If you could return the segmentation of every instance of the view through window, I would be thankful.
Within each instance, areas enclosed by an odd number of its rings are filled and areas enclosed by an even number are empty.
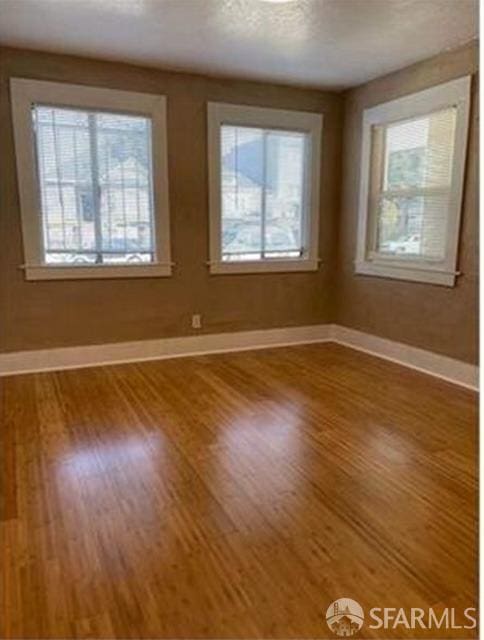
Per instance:
[[[222,208],[222,260],[227,261],[244,261],[277,258],[298,258],[303,255],[305,239],[305,166],[307,134],[299,132],[223,124],[221,128],[221,163],[222,167],[221,186]]]
[[[146,117],[37,105],[33,105],[33,120],[36,142],[37,166],[40,188],[43,236],[43,258],[45,263],[77,265],[147,263],[155,261],[151,155],[151,119]]]
[[[441,260],[445,257],[449,209],[450,203],[456,117],[456,109],[452,107],[429,115],[373,128],[373,166],[374,179],[382,186],[377,189],[375,250],[381,254],[416,257],[420,259]]]

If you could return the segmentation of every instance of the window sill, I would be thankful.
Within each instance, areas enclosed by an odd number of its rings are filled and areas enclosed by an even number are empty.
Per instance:
[[[210,262],[210,273],[215,275],[220,274],[244,274],[294,272],[301,272],[316,271],[319,266],[319,260],[310,259],[276,260],[270,260],[261,261],[219,262]]]
[[[458,272],[440,270],[422,265],[422,266],[399,264],[387,264],[368,262],[360,262],[355,264],[355,273],[359,275],[364,275],[394,279],[424,283],[450,287],[454,287]]]
[[[170,276],[172,272],[172,264],[167,264],[156,264],[130,265],[99,265],[95,266],[37,265],[26,265],[23,269],[25,270],[26,280],[30,281],[43,280],[68,280],[91,279],[130,278],[165,277]]]

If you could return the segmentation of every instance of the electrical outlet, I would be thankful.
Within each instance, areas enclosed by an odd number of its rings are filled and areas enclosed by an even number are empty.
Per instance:
[[[199,314],[193,314],[192,317],[192,328],[195,329],[200,329],[202,325],[201,322],[201,315]]]

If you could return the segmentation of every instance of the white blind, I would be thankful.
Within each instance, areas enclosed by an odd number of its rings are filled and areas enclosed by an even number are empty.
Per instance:
[[[222,259],[226,261],[276,258],[299,257],[304,253],[306,233],[305,226],[305,164],[307,137],[305,133],[228,125],[222,125],[221,132]]]
[[[151,120],[145,117],[36,105],[33,109],[33,114],[41,203],[44,262],[50,264],[89,264],[93,263],[118,264],[137,262],[152,262],[154,258],[154,239],[151,152]]]
[[[374,127],[372,134],[372,196],[371,209],[374,220],[375,237],[374,246],[378,253],[402,257],[407,256],[420,259],[441,260],[445,256],[451,189],[456,116],[454,107],[405,121]]]

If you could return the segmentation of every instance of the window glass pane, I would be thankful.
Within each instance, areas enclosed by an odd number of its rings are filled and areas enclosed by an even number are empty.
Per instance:
[[[82,265],[95,263],[122,264],[134,262],[152,262],[154,258],[153,212],[151,180],[151,121],[143,117],[83,111],[36,105],[33,111],[44,235],[44,259],[46,263]]]
[[[102,249],[108,262],[130,261],[135,262],[138,253],[140,262],[144,262],[152,250],[153,243],[152,232],[151,173],[151,159],[150,142],[151,138],[150,121],[145,118],[110,114],[98,114],[96,120],[96,133],[99,173]],[[123,254],[127,254],[124,261]]]
[[[221,131],[222,203],[222,252],[226,259],[247,260],[260,258],[262,243],[262,218],[264,171],[264,135],[263,130],[245,127],[223,126]]]
[[[426,144],[428,132],[428,119],[426,118],[405,123],[392,125],[387,128],[386,133],[385,182],[385,189],[400,189],[424,186]]]
[[[408,121],[386,126],[385,166],[384,189],[388,190],[450,186],[454,143],[456,109],[452,108]]]
[[[302,253],[304,233],[302,227],[304,220],[304,184],[305,134],[294,132],[279,131],[229,125],[223,125],[221,129],[222,215],[222,256],[224,260],[255,260],[267,258],[299,257]]]
[[[37,163],[39,176],[43,225],[45,258],[47,262],[57,263],[82,260],[82,251],[95,251],[95,237],[93,217],[87,214],[87,209],[93,201],[93,189],[90,162],[90,148],[88,118],[87,113],[71,110],[37,106],[34,111],[37,154]]]
[[[300,252],[302,245],[303,200],[305,141],[304,133],[268,132],[267,137],[267,161],[265,245],[266,251],[291,256]]]
[[[410,120],[374,128],[372,139],[373,150],[370,188],[374,214],[376,218],[376,252],[400,257],[409,256],[414,258],[435,260],[444,259],[445,251],[453,161],[456,111],[454,107]]]
[[[443,259],[445,254],[446,231],[448,203],[448,194],[434,194],[403,197],[399,196],[386,196],[382,198],[378,216],[377,243],[379,252],[394,255],[400,257],[411,256],[420,258]]]

